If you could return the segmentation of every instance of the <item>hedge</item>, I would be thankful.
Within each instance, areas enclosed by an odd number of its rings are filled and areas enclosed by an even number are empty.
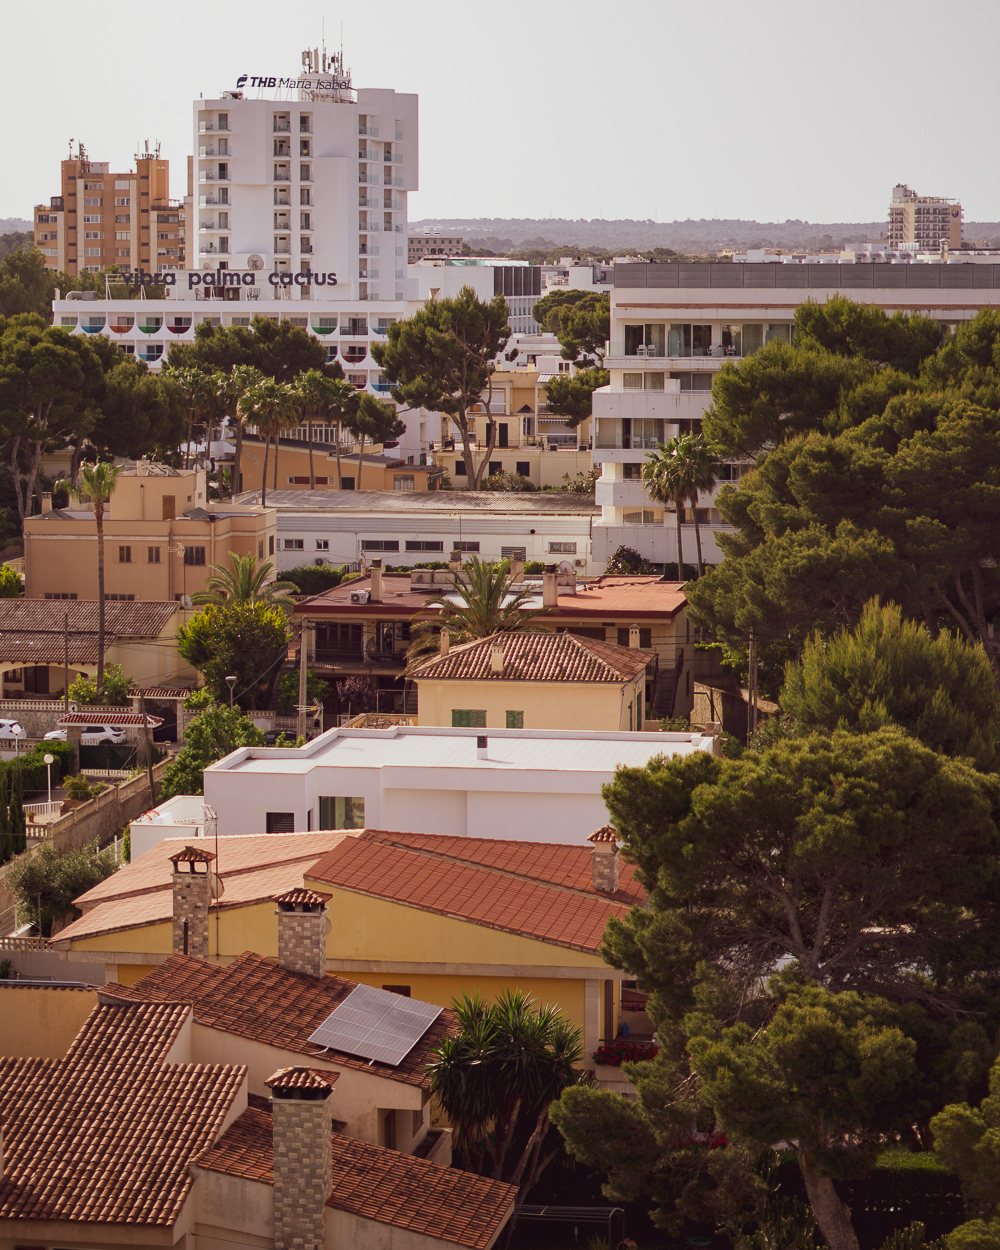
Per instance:
[[[48,778],[44,755],[51,754],[54,758],[52,769],[52,784],[57,785],[60,780],[74,771],[74,749],[72,743],[56,740],[39,742],[28,752],[16,759],[0,762],[0,768],[8,771],[8,793],[12,793],[13,771],[20,769],[22,790],[46,790]]]

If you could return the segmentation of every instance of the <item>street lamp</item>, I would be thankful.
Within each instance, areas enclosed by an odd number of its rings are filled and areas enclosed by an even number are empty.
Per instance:
[[[233,710],[233,697],[234,687],[238,679],[236,675],[227,675],[225,680],[229,687],[230,710]]]
[[[54,761],[54,755],[47,753],[42,757],[47,767],[48,787],[48,796],[49,812],[51,808],[52,799],[51,794],[52,790],[51,783],[51,766]]]

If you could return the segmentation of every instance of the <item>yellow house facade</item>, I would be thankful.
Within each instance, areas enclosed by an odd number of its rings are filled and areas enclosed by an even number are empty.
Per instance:
[[[614,889],[600,888],[608,847],[574,846],[362,830],[219,838],[218,874],[224,890],[210,910],[206,959],[225,966],[248,952],[274,957],[278,950],[278,919],[272,899],[278,892],[300,886],[328,895],[327,972],[448,1008],[456,997],[477,992],[492,1002],[505,989],[520,988],[541,1003],[553,1004],[582,1031],[585,1056],[618,1034],[623,973],[607,966],[598,952],[608,919],[644,902],[645,894],[613,847]],[[130,986],[170,957],[175,946],[169,856],[184,844],[167,840],[77,900],[84,914],[52,940],[68,961],[106,962],[107,978]]]
[[[265,559],[274,557],[276,545],[276,512],[255,505],[221,504],[208,502],[205,472],[141,463],[136,470],[120,475],[104,517],[105,595],[112,601],[179,601],[202,590],[215,562],[229,568],[229,553]],[[25,520],[25,597],[35,599],[96,599],[98,558],[96,525],[90,503],[44,512]]]
[[[441,653],[412,672],[418,692],[419,724],[455,727],[629,732],[642,730],[647,676],[655,659],[655,653],[569,634],[525,630],[497,635],[453,648],[442,633]]]

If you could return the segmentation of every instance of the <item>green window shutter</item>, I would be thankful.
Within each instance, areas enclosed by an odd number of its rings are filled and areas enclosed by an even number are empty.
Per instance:
[[[524,729],[524,716],[523,711],[514,711],[508,710],[506,713],[506,728],[511,729]]]
[[[478,728],[486,728],[486,710],[473,710],[468,713],[470,720],[470,726]]]
[[[470,712],[466,710],[453,709],[452,714],[452,727],[471,727]]]

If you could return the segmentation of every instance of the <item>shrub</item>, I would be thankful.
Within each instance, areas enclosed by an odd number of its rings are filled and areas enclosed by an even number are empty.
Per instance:
[[[67,917],[81,914],[73,905],[73,900],[112,874],[118,868],[113,852],[99,850],[96,840],[78,850],[59,849],[53,842],[44,842],[36,855],[23,857],[8,873],[7,882],[18,900],[22,914],[39,921],[43,936],[51,936],[54,923]]]
[[[128,677],[120,665],[112,664],[105,669],[102,696],[98,699],[96,677],[79,676],[70,686],[69,691],[70,698],[81,704],[99,704],[113,706],[124,706],[129,704],[129,691],[135,684],[132,678]]]
[[[283,575],[283,580],[293,583],[302,595],[315,595],[339,585],[345,578],[346,566],[337,567],[308,565],[299,565]]]
[[[485,491],[498,492],[535,492],[538,488],[527,478],[519,474],[504,471],[484,478],[481,484],[481,489]]]
[[[72,800],[81,800],[86,801],[95,797],[109,788],[106,783],[101,782],[91,783],[87,777],[82,774],[70,776],[65,779],[65,789],[68,798]]]
[[[639,1062],[653,1059],[658,1052],[658,1047],[650,1043],[632,1042],[616,1039],[612,1044],[599,1046],[592,1055],[594,1061],[599,1064],[618,1067],[625,1062]]]
[[[0,569],[0,598],[16,598],[21,596],[23,588],[21,576],[8,564],[4,564]]]
[[[650,574],[656,571],[652,565],[633,549],[623,545],[616,550],[608,561],[606,571],[611,574]]]
[[[545,565],[543,561],[527,561],[523,571],[525,575],[540,575],[544,573]]]

